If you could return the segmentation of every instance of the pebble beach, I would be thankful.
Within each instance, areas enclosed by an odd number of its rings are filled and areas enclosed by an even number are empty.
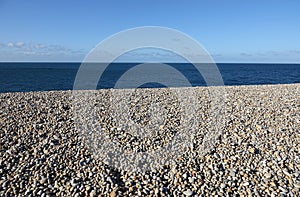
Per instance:
[[[195,154],[191,157],[183,155],[175,159],[176,163],[172,166],[166,165],[155,170],[140,172],[124,171],[106,164],[95,156],[86,145],[75,125],[72,101],[72,91],[27,92],[5,93],[0,93],[0,196],[136,196],[300,196],[300,84],[288,85],[229,86],[225,86],[226,94],[224,106],[227,115],[221,134],[216,140],[215,146],[205,154]],[[205,106],[209,99],[204,96],[198,99],[203,107],[195,116],[205,120]],[[163,89],[153,89],[163,98],[164,102],[168,102],[168,96]],[[194,91],[205,94],[210,87],[194,87]],[[106,118],[106,133],[113,132],[110,127],[109,118]],[[98,90],[99,96],[105,96],[109,90]],[[132,144],[126,138],[122,138],[124,144]]]

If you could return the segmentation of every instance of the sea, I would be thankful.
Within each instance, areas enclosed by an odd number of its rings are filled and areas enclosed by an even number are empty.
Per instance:
[[[18,92],[41,91],[64,90],[73,90],[76,77],[80,67],[81,63],[22,63],[9,63],[0,63],[0,92]],[[275,84],[285,84],[300,83],[300,64],[269,64],[257,63],[253,64],[245,63],[217,63],[217,70],[220,75],[222,82],[225,86],[246,85]],[[99,79],[96,88],[89,89],[100,89],[115,88],[115,86],[122,75],[140,63],[125,63],[97,64],[95,62],[91,68],[106,67]],[[179,72],[189,81],[191,86],[207,86],[209,85],[201,73],[191,63],[168,63],[167,65],[175,69]],[[169,87],[161,83],[155,78],[152,82],[148,82],[135,88],[146,88]],[[147,70],[143,70],[146,72],[140,72],[133,76],[130,80],[141,80],[144,75],[149,77]],[[164,75],[168,78],[176,81],[176,76],[172,73],[161,70],[160,75]],[[187,85],[179,80],[174,86],[185,86]]]

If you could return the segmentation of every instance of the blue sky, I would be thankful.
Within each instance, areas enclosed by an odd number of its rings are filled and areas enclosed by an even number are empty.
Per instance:
[[[289,62],[300,63],[300,0],[252,0],[247,1],[221,0],[165,1],[152,0],[104,1],[71,1],[67,0],[63,1],[53,0],[49,1],[31,0],[26,1],[20,0],[0,0],[0,61],[82,61],[87,53],[101,41],[109,36],[125,29],[143,26],[162,26],[176,29],[189,35],[202,44],[212,56],[216,62]]]

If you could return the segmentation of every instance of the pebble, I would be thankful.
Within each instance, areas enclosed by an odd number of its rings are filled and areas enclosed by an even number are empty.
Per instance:
[[[44,177],[42,177],[40,181],[42,184],[46,183],[47,179]]]
[[[255,153],[255,148],[250,148],[248,149],[250,153]]]
[[[282,192],[287,193],[287,190],[284,188],[280,186],[278,187]]]
[[[223,183],[221,183],[220,186],[221,189],[223,189],[227,186]]]
[[[189,177],[188,179],[190,183],[193,183],[195,179],[195,177]]]
[[[236,177],[236,172],[233,170],[231,170],[230,175],[232,177]]]
[[[90,197],[92,197],[96,196],[96,191],[94,190],[93,189],[90,193]]]
[[[287,176],[291,176],[287,169],[283,169],[283,173]]]
[[[193,195],[193,191],[192,191],[189,189],[183,192],[184,194],[184,195],[188,196],[192,196]]]
[[[112,197],[116,197],[116,190],[113,190],[110,194],[109,196]]]
[[[91,187],[92,186],[86,185],[85,188],[86,191],[90,191]]]
[[[295,145],[300,141],[299,124],[299,110],[300,84],[293,85],[247,86],[226,87],[227,94],[226,103],[223,107],[228,113],[223,120],[225,124],[221,135],[207,152],[201,153],[202,132],[208,131],[214,120],[209,113],[209,92],[207,87],[194,88],[194,93],[199,93],[199,103],[200,107],[194,117],[201,119],[199,127],[194,137],[191,154],[182,155],[173,163],[144,172],[123,171],[108,165],[89,149],[88,144],[76,129],[77,126],[73,111],[71,91],[36,92],[26,93],[0,93],[0,136],[1,142],[0,159],[0,187],[0,196],[28,196],[32,195],[49,196],[53,195],[62,196],[116,196],[120,194],[127,196],[161,196],[177,196],[181,195],[192,196],[198,194],[202,196],[247,196],[251,194],[258,196],[275,196],[286,195],[295,196],[299,195],[300,147]],[[155,99],[159,100],[163,103],[167,103],[168,114],[173,118],[158,123],[157,130],[149,139],[143,141],[143,136],[139,142],[133,135],[128,137],[125,125],[118,125],[108,114],[109,90],[100,90],[96,93],[98,100],[96,104],[101,107],[99,114],[101,125],[101,132],[106,132],[106,140],[113,139],[122,147],[126,147],[130,150],[149,150],[154,143],[159,147],[163,147],[164,142],[174,137],[166,129],[175,130],[178,126],[171,125],[176,121],[176,102],[171,103],[170,95],[166,90],[160,89],[161,94],[156,95]],[[153,98],[155,91],[140,89],[142,97],[136,100],[135,107],[130,113],[137,120],[147,119],[147,114],[139,103]],[[96,133],[88,133],[93,136],[93,140],[97,141]],[[88,125],[91,130],[93,125]]]
[[[294,187],[299,188],[300,188],[300,183],[294,183]]]
[[[272,175],[271,173],[267,173],[266,175],[265,173],[265,177],[268,179],[269,179],[273,176]]]

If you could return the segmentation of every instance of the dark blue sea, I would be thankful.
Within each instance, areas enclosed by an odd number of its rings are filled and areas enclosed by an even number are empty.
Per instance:
[[[73,88],[75,77],[80,66],[80,63],[0,63],[0,92],[40,91],[59,90],[72,90]],[[262,64],[218,63],[217,65],[226,86],[237,85],[279,84],[283,84],[300,83],[300,64]],[[113,63],[108,66],[101,77],[98,82],[97,89],[109,88],[113,88],[120,77],[128,70],[138,64],[135,63]],[[206,86],[207,84],[201,75],[191,64],[181,63],[172,63],[167,65],[169,65],[175,68],[186,77],[193,86]],[[148,83],[139,87],[164,87],[164,85],[159,83]]]

